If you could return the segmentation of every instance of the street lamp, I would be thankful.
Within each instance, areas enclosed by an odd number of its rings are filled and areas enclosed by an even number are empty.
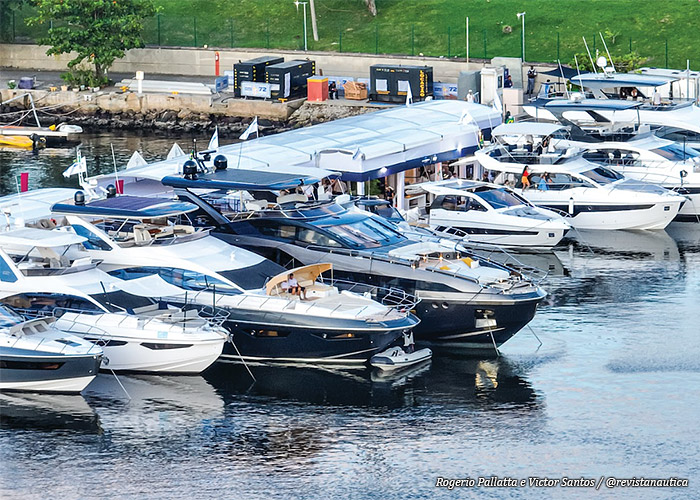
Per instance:
[[[526,12],[520,12],[522,13],[517,13],[517,17],[522,20],[522,29],[521,50],[521,56],[523,64],[525,61],[525,16]]]
[[[297,0],[295,0],[294,4],[295,4],[298,13],[300,3],[302,6],[303,4],[304,16],[304,24],[303,22],[304,30],[304,51],[307,51],[307,30],[306,11],[306,7],[308,2],[301,2]]]

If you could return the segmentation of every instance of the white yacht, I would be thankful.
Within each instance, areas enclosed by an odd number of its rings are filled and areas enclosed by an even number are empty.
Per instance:
[[[388,346],[419,321],[409,312],[417,300],[400,290],[345,282],[347,290],[340,290],[331,265],[322,264],[288,270],[252,252],[238,248],[209,235],[209,229],[192,227],[190,217],[198,207],[190,203],[164,199],[127,196],[114,197],[88,202],[68,203],[59,192],[43,193],[39,190],[23,195],[24,212],[33,217],[25,222],[41,227],[55,227],[52,232],[70,231],[84,238],[88,254],[98,262],[101,269],[120,279],[137,281],[153,275],[180,289],[179,293],[170,293],[167,301],[180,306],[186,301],[203,308],[214,305],[228,314],[222,324],[232,335],[232,342],[225,344],[223,359],[298,362],[339,363],[362,363]],[[291,275],[304,288],[303,294],[293,295],[283,288]],[[53,206],[54,212],[41,214],[40,207],[52,195],[63,200]]]
[[[70,232],[45,230],[33,228],[19,228],[0,233],[0,301],[29,317],[51,317],[56,319],[56,327],[102,346],[105,354],[102,363],[104,369],[168,373],[200,373],[217,359],[227,338],[225,330],[217,325],[223,318],[212,312],[211,318],[204,318],[198,312],[169,306],[155,299],[182,291],[155,277],[146,282],[125,282],[96,269],[96,264],[86,252],[79,253],[74,247],[84,243],[86,239]]]
[[[425,220],[431,228],[439,233],[454,236],[466,236],[471,243],[482,243],[510,247],[553,247],[560,241],[571,226],[559,213],[536,206],[508,187],[472,180],[452,179],[411,185],[408,192],[422,191],[432,194],[435,198],[431,204],[425,207],[425,218],[419,216],[418,221]]]
[[[58,329],[53,318],[39,318],[27,320],[5,307],[0,306],[0,390],[43,392],[79,393],[93,380],[98,373],[103,354],[102,348],[81,338]]]
[[[551,125],[519,123],[502,125],[494,129],[494,135],[500,143],[490,146],[475,153],[476,158],[485,169],[499,174],[496,180],[515,183],[516,188],[521,189],[522,195],[536,205],[567,213],[571,216],[570,224],[577,229],[663,229],[676,217],[686,198],[656,185],[627,180],[620,174],[608,168],[588,162],[574,147],[563,153],[556,151],[535,152],[533,146],[534,138],[551,135]],[[526,166],[529,172],[530,188],[524,189],[520,179]],[[529,144],[522,145],[523,129],[531,132],[525,135]]]

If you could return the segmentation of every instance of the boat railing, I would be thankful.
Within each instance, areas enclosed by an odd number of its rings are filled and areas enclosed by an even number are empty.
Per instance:
[[[412,310],[421,301],[418,297],[399,288],[393,287],[386,287],[362,283],[341,279],[329,279],[322,277],[320,279],[322,283],[338,288],[340,290],[367,296],[380,303],[386,307],[402,313],[406,313]],[[389,315],[389,311],[384,315]]]

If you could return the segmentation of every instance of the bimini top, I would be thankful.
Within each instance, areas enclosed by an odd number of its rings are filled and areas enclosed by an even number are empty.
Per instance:
[[[588,88],[631,87],[656,87],[664,85],[670,82],[677,81],[677,77],[643,74],[621,73],[586,73],[579,76],[575,76],[569,79],[573,84]]]
[[[49,230],[34,228],[21,228],[3,232],[0,232],[0,247],[4,246],[34,248],[52,248],[68,246],[85,242],[87,239],[74,233],[65,231]]]
[[[195,211],[199,208],[192,203],[153,198],[123,195],[118,197],[103,199],[80,205],[61,203],[54,204],[50,209],[55,213],[75,215],[107,217],[121,219],[146,219],[168,217],[180,215]]]
[[[553,111],[558,111],[579,110],[583,111],[590,110],[594,111],[601,110],[608,110],[612,111],[633,109],[641,107],[644,103],[639,101],[633,101],[614,99],[595,99],[567,100],[555,99],[544,104],[544,108]]]
[[[560,124],[533,122],[517,122],[515,123],[502,124],[493,129],[492,134],[493,137],[508,136],[523,136],[528,135],[545,137],[554,133],[560,130],[566,130],[566,128]]]
[[[220,170],[209,173],[198,173],[196,178],[185,178],[185,176],[167,176],[160,181],[165,185],[177,188],[231,189],[250,190],[270,190],[293,189],[301,185],[308,185],[320,182],[322,177],[277,172],[229,168],[225,170]]]

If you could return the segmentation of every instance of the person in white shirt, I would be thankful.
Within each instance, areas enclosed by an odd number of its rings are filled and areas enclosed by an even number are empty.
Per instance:
[[[305,290],[300,286],[299,286],[298,282],[294,276],[291,272],[287,279],[286,283],[286,287],[287,291],[293,295],[298,295],[305,300]]]
[[[662,101],[661,100],[661,94],[659,93],[657,87],[656,89],[655,87],[654,92],[652,99],[652,103],[657,106],[661,105]]]
[[[466,97],[466,101],[470,103],[474,103],[475,102],[475,98],[473,93],[471,89],[470,89]]]

